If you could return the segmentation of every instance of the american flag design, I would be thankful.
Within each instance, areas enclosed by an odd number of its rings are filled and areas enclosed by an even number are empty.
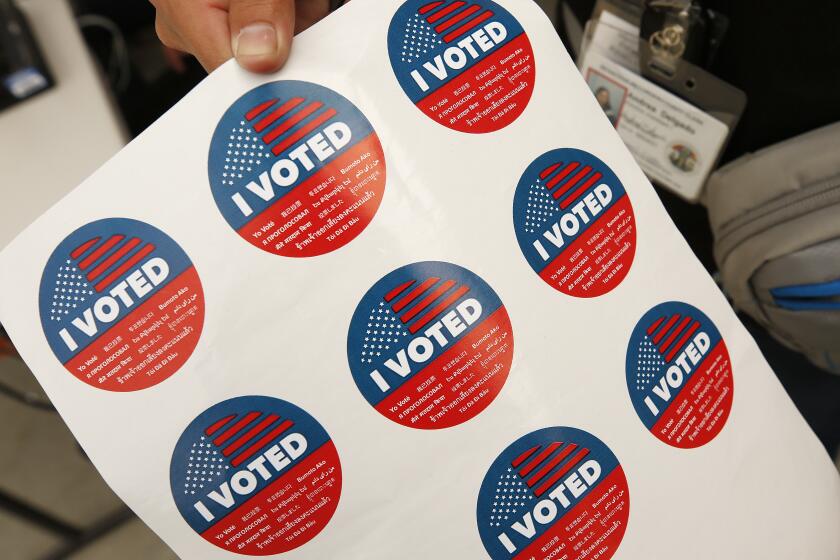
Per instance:
[[[249,396],[233,398],[215,405],[197,417],[186,429],[176,445],[170,469],[172,495],[180,512],[193,529],[216,546],[246,554],[276,554],[302,545],[314,535],[308,535],[304,540],[290,544],[282,538],[283,544],[261,549],[255,546],[241,550],[236,542],[216,538],[219,530],[242,522],[238,515],[257,508],[270,512],[271,495],[287,495],[288,502],[284,510],[276,512],[273,519],[264,519],[254,530],[255,534],[268,525],[283,534],[284,523],[295,519],[295,512],[301,512],[319,501],[306,498],[330,496],[329,504],[307,514],[304,518],[319,521],[323,527],[334,512],[340,492],[341,468],[335,448],[323,427],[309,414],[291,403],[271,397]],[[294,452],[305,439],[305,451],[293,458],[282,453]],[[246,477],[245,493],[240,482],[245,471],[261,475]],[[282,459],[279,470],[266,457],[270,456]],[[305,489],[297,498],[288,488],[293,483],[295,492]],[[328,487],[319,488],[318,484],[325,480],[333,480]],[[296,478],[302,472],[310,474],[299,482]],[[322,466],[311,471],[312,466],[322,462]],[[232,498],[233,503],[219,503]],[[318,478],[313,484],[308,477]],[[294,445],[283,443],[294,440]]]
[[[593,154],[578,149],[563,148],[550,151],[537,158],[524,172],[514,193],[513,220],[518,243],[528,263],[541,278],[557,290],[577,297],[594,297],[608,292],[620,283],[629,271],[635,252],[636,235],[632,205],[622,183],[610,167]],[[581,279],[569,270],[588,270]],[[610,237],[613,242],[597,243]],[[606,191],[609,195],[607,202],[603,201]],[[582,259],[587,266],[577,266]]]
[[[537,430],[522,437],[505,449],[496,459],[486,474],[479,491],[477,509],[477,518],[480,536],[492,559],[533,558],[531,550],[542,551],[542,558],[548,552],[544,547],[557,536],[576,554],[582,554],[582,550],[572,546],[576,538],[574,531],[567,530],[567,525],[587,511],[585,518],[594,513],[608,513],[603,505],[606,500],[598,500],[614,485],[612,495],[618,495],[617,489],[624,490],[627,507],[624,512],[613,512],[626,523],[629,511],[629,493],[625,476],[617,458],[605,444],[588,432],[571,427],[554,427]],[[544,507],[547,499],[558,512],[555,518],[543,523],[533,523],[537,531],[527,538],[511,527],[518,523],[524,528],[534,518],[535,510],[550,511]],[[570,486],[582,481],[581,468],[598,475],[586,491],[574,496],[565,489]],[[551,497],[559,486],[567,502]],[[592,527],[593,534],[604,530],[604,526],[597,524]],[[509,542],[509,547],[504,546],[499,535],[505,535]],[[620,542],[621,534],[611,537],[612,542]],[[610,552],[615,553],[616,543]]]

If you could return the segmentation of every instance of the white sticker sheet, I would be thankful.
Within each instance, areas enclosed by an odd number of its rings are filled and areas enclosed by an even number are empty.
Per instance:
[[[688,248],[536,4],[514,0],[354,0],[296,39],[289,65],[274,76],[251,75],[228,62],[0,253],[0,321],[108,485],[183,559],[215,559],[267,556],[295,559],[485,558],[500,559],[837,559],[840,555],[840,481],[835,469],[716,286]]]

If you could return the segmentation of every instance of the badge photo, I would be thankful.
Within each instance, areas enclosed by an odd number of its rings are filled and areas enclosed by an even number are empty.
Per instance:
[[[307,412],[285,400],[264,396],[241,396],[218,403],[202,413],[186,428],[175,446],[170,467],[171,490],[175,505],[189,526],[209,543],[228,551],[246,555],[273,555],[289,551],[304,545],[315,537],[327,526],[338,506],[342,485],[342,470],[337,450],[325,429]]]
[[[356,106],[338,93],[320,85],[302,81],[282,80],[261,85],[239,98],[223,115],[213,135],[209,151],[208,170],[212,194],[225,220],[244,240],[269,253],[290,257],[311,257],[328,253],[342,247],[361,234],[374,218],[384,194],[386,179],[385,159],[381,144],[371,124]]]
[[[59,243],[46,264],[40,284],[39,303],[41,323],[48,343],[55,355],[68,371],[82,381],[96,388],[118,392],[142,390],[162,382],[174,374],[188,359],[198,343],[203,327],[205,307],[204,295],[198,273],[184,250],[165,233],[141,221],[124,218],[109,218],[92,222],[79,228]]]
[[[499,297],[485,281],[465,268],[450,263],[430,261],[406,265],[384,276],[362,298],[355,311],[349,328],[347,351],[351,373],[362,395],[381,415],[403,426],[422,429],[442,429],[462,423],[476,416],[488,406],[502,390],[510,370],[513,357],[514,339],[509,316]]]
[[[412,103],[431,119],[452,130],[470,133],[486,133],[500,130],[515,121],[527,107],[534,89],[535,73],[534,53],[527,35],[517,20],[499,4],[490,0],[407,0],[395,13],[388,31],[388,50],[392,68],[401,87]]]

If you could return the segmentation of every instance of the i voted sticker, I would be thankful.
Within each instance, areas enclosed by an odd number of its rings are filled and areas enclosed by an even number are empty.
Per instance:
[[[696,448],[709,442],[723,429],[732,407],[734,384],[732,366],[725,342],[717,328],[705,314],[694,306],[680,302],[666,302],[656,306],[645,314],[634,329],[628,346],[626,362],[627,385],[634,408],[647,429],[664,443],[679,448]]]
[[[227,551],[248,555],[271,555],[286,552],[306,544],[326,527],[338,506],[342,483],[341,466],[336,448],[326,431],[313,417],[299,407],[280,399],[263,396],[242,396],[218,403],[202,413],[186,428],[176,445],[170,467],[171,490],[177,508],[190,527],[210,543]]]
[[[496,131],[512,123],[526,108],[533,92],[535,80],[534,54],[529,40],[522,27],[512,15],[498,4],[490,0],[407,0],[394,15],[388,33],[388,51],[393,70],[400,85],[413,104],[433,120],[455,131],[473,133],[484,133]]]
[[[348,335],[347,352],[352,375],[364,398],[385,417],[404,426],[423,429],[439,429],[453,426],[471,419],[487,407],[501,391],[509,373],[513,356],[513,333],[507,312],[499,297],[487,283],[465,268],[447,262],[419,262],[401,267],[381,278],[362,298],[353,316]]]
[[[636,246],[636,225],[631,202],[621,182],[612,170],[597,157],[583,150],[564,148],[550,151],[537,158],[526,170],[516,188],[513,206],[514,230],[521,250],[531,268],[551,287],[568,295],[585,298],[603,295],[619,285],[629,272],[634,258]]]
[[[518,439],[504,450],[492,464],[480,487],[477,508],[477,520],[480,537],[492,560],[539,560],[558,559],[574,560],[595,559],[606,560],[614,556],[624,536],[629,518],[630,500],[627,480],[618,459],[604,443],[586,431],[568,427],[549,427],[532,432]]]
[[[96,388],[120,392],[141,390],[157,384],[172,376],[188,359],[198,343],[203,326],[205,305],[202,287],[197,271],[183,249],[167,235],[153,226],[133,219],[110,218],[92,222],[74,231],[57,246],[46,264],[40,284],[39,303],[41,323],[49,346],[66,369],[80,380]]]
[[[348,100],[328,88],[308,82],[285,80],[264,84],[243,95],[227,110],[215,130],[209,152],[208,172],[212,193],[224,218],[235,231],[254,246],[273,254],[291,257],[312,257],[336,250],[357,237],[371,222],[382,200],[386,181],[385,159],[378,136],[365,116]]]

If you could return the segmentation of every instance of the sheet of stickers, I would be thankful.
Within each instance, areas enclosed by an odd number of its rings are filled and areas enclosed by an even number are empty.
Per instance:
[[[292,559],[677,559],[835,559],[840,557],[840,485],[833,466],[726,302],[669,220],[649,183],[622,144],[536,4],[519,0],[355,0],[297,39],[289,66],[274,76],[248,75],[231,62],[213,74],[154,125],[19,236],[0,256],[0,320],[102,476],[130,507],[183,558],[208,559],[266,555]]]

